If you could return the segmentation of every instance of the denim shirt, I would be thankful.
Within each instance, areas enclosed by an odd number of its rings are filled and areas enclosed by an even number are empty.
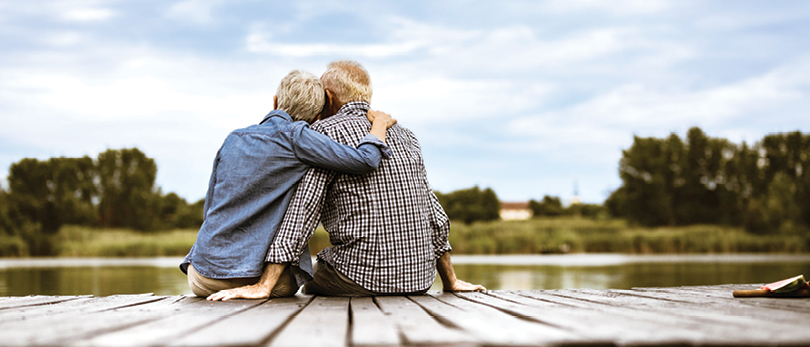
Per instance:
[[[281,223],[298,183],[310,167],[320,167],[351,174],[361,175],[374,171],[384,156],[391,157],[391,151],[379,138],[369,133],[356,148],[341,144],[320,133],[309,128],[308,123],[301,121],[293,122],[289,115],[278,109],[268,114],[260,124],[233,131],[226,138],[215,158],[204,206],[204,220],[195,243],[179,267],[185,274],[189,263],[193,264],[196,271],[206,277],[216,279],[248,277],[259,277],[263,271],[266,253]],[[309,252],[305,249],[301,259],[310,260]],[[311,262],[302,265],[311,271]]]

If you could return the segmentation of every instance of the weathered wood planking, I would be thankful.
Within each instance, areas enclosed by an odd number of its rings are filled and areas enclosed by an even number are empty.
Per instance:
[[[0,303],[0,310],[32,306],[51,304],[83,298],[88,298],[92,296],[39,296],[17,297],[5,297]]]
[[[350,340],[354,346],[376,346],[380,347],[393,346],[398,346],[403,344],[396,326],[387,315],[382,312],[372,298],[352,298],[350,304],[352,320]]]
[[[174,346],[258,346],[265,342],[270,340],[271,336],[276,332],[312,300],[312,296],[296,296],[288,298],[279,298],[263,302],[261,304],[202,327],[191,333],[184,334],[174,341],[166,344]]]
[[[73,341],[81,340],[107,332],[116,331],[142,323],[152,317],[136,316],[119,311],[115,311],[116,308],[125,308],[158,302],[171,299],[164,297],[137,295],[135,296],[115,296],[74,300],[48,305],[36,306],[31,309],[21,309],[20,317],[13,319],[13,311],[4,310],[4,320],[0,321],[0,345],[7,346],[25,346],[29,345],[52,346],[60,346],[69,344]]]
[[[315,297],[299,314],[291,318],[290,323],[270,342],[270,346],[345,346],[347,342],[349,322],[348,308],[350,299],[343,297]]]
[[[416,346],[766,346],[810,346],[810,299],[733,298],[731,292],[736,289],[752,289],[751,285],[720,286],[663,288],[638,288],[631,290],[601,290],[585,289],[518,291],[493,291],[482,293],[430,293],[424,296],[359,298],[314,297],[305,295],[267,300],[237,300],[226,302],[209,302],[199,298],[180,296],[126,295],[103,297],[75,296],[0,297],[0,346]]]

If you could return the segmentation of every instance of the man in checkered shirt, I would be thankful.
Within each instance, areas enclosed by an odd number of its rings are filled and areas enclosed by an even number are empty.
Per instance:
[[[483,286],[471,284],[456,278],[449,255],[449,221],[428,183],[418,141],[408,129],[395,124],[386,132],[387,143],[393,153],[393,157],[383,160],[377,171],[364,175],[348,175],[322,169],[311,169],[300,182],[282,223],[267,253],[265,272],[259,284],[271,289],[285,265],[291,264],[299,284],[304,286],[303,293],[338,296],[363,296],[425,293],[431,286],[438,270],[445,291],[464,291],[485,290]],[[322,119],[311,127],[344,144],[355,146],[367,134],[370,124],[366,116],[371,96],[370,79],[365,69],[356,62],[337,61],[330,64],[321,78],[326,88],[327,100]],[[309,262],[299,262],[299,256],[305,248],[319,221],[323,224],[333,245],[318,254],[318,260],[314,270],[308,267]],[[251,297],[256,291],[242,291],[238,288],[215,294],[213,300]]]

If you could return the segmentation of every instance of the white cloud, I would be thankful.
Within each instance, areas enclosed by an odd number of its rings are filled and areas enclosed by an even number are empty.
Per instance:
[[[477,7],[454,8],[456,1],[423,7],[419,2],[407,5],[373,2],[352,10],[335,1],[296,2],[286,19],[257,25],[255,16],[238,17],[260,1],[231,7],[231,2],[208,0],[125,5],[168,8],[162,17],[137,19],[127,25],[159,24],[160,31],[138,30],[136,36],[119,37],[119,31],[100,32],[90,24],[126,14],[114,1],[86,0],[35,2],[0,2],[0,32],[35,43],[11,41],[0,62],[1,161],[15,161],[24,156],[95,155],[103,149],[137,146],[159,161],[159,184],[192,200],[203,195],[212,157],[227,132],[256,122],[270,108],[269,101],[281,76],[298,67],[319,73],[329,60],[341,55],[360,60],[371,72],[375,90],[373,106],[393,114],[404,125],[416,130],[425,151],[432,182],[442,191],[477,184],[494,187],[498,194],[511,199],[569,192],[573,174],[581,174],[595,190],[585,201],[599,201],[605,188],[616,184],[615,166],[623,148],[629,146],[633,136],[663,136],[698,124],[711,135],[757,141],[767,132],[810,128],[806,110],[810,108],[810,58],[795,29],[807,14],[790,6],[767,7],[768,11],[751,10],[751,2],[729,11],[704,4],[646,0],[598,1],[503,2],[484,11]],[[217,39],[204,49],[172,44],[174,23],[209,24],[216,21]],[[308,26],[312,21],[345,16],[358,20],[341,22],[349,35],[345,42],[325,40]],[[763,50],[757,43],[775,38],[779,44]],[[216,17],[220,10],[228,10],[229,17]],[[14,18],[32,18],[24,23]]]
[[[109,19],[115,16],[117,13],[109,9],[101,8],[76,8],[74,9],[69,9],[62,13],[62,18],[71,21],[87,22],[88,21],[104,21]]]
[[[584,0],[552,0],[545,2],[542,6],[545,10],[562,13],[590,11],[595,11],[617,15],[632,15],[643,14],[647,15],[662,12],[672,7],[672,2],[667,0],[620,0],[616,1]]]
[[[170,7],[166,14],[167,17],[178,20],[200,24],[205,24],[210,22],[213,20],[212,13],[216,7],[224,2],[221,0],[187,0],[176,3]]]
[[[71,31],[62,31],[64,32],[53,33],[46,35],[43,40],[46,44],[51,45],[63,47],[72,46],[79,44],[85,41],[85,36],[80,33]]]
[[[69,57],[47,55],[40,57],[50,64],[29,64],[21,62],[0,71],[0,104],[4,126],[0,128],[0,138],[5,143],[13,144],[16,149],[5,148],[0,154],[5,167],[23,156],[94,156],[107,148],[137,147],[159,162],[158,183],[166,191],[175,191],[189,199],[198,199],[204,194],[213,155],[228,131],[258,122],[272,107],[272,97],[278,82],[291,66],[269,64],[264,60],[249,61],[219,60],[179,55],[147,49],[119,46],[78,52]],[[78,69],[75,65],[85,61],[102,62],[93,69]]]
[[[755,129],[759,124],[749,121],[770,114],[781,114],[788,117],[791,109],[810,106],[806,89],[810,76],[796,73],[808,68],[809,64],[798,63],[778,68],[761,76],[711,88],[696,90],[683,90],[636,84],[624,85],[567,108],[550,111],[532,116],[520,117],[509,122],[506,129],[520,138],[521,146],[505,146],[504,150],[511,148],[522,148],[532,152],[555,154],[559,148],[565,148],[568,155],[575,153],[586,156],[588,160],[612,162],[618,160],[618,149],[627,147],[634,133],[643,136],[663,136],[672,131],[681,132],[692,126],[699,126],[705,129],[731,129],[726,133],[733,136],[732,140],[753,142],[761,138],[764,129]]]
[[[401,114],[404,120],[426,124],[437,124],[457,122],[461,120],[471,121],[479,118],[492,117],[494,113],[505,117],[528,110],[541,104],[545,97],[554,87],[538,83],[517,83],[508,80],[462,79],[401,74],[391,71],[380,71],[376,78],[373,102],[376,107],[388,108]]]
[[[249,35],[246,39],[246,47],[249,52],[262,53],[267,53],[280,56],[299,57],[307,57],[329,55],[348,55],[362,57],[381,58],[394,56],[409,53],[426,46],[426,43],[415,40],[410,41],[384,44],[364,44],[360,45],[316,43],[314,44],[287,44],[270,42],[261,34],[255,33]]]
[[[384,23],[382,30],[388,31],[387,36],[381,43],[356,44],[335,42],[329,43],[318,42],[309,44],[291,43],[285,43],[272,40],[272,34],[268,28],[275,30],[277,26],[252,25],[250,32],[245,39],[246,50],[250,52],[271,54],[280,56],[305,57],[343,55],[355,56],[367,58],[385,58],[409,54],[419,51],[424,51],[434,54],[453,53],[447,50],[448,46],[457,45],[478,37],[481,33],[477,30],[467,31],[426,24],[398,17],[390,17],[380,21]]]

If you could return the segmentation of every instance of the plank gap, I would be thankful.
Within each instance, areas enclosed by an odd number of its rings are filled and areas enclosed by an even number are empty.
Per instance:
[[[315,295],[309,297],[308,301],[299,307],[299,309],[289,316],[287,318],[283,323],[263,340],[259,345],[262,346],[269,346],[272,342],[301,312],[313,302]]]
[[[125,308],[133,307],[156,302],[170,298],[168,297],[153,297],[156,299],[147,301],[136,302],[115,307],[104,310],[97,311],[97,312],[101,312],[120,309]]]
[[[407,299],[414,303],[418,306],[435,320],[439,323],[447,327],[463,331],[463,328],[457,325],[451,321],[441,316],[436,315],[432,311],[411,298],[409,295]],[[443,304],[457,308],[456,306],[450,305],[445,302],[441,301]]]
[[[523,297],[533,300],[549,303],[562,306],[574,308],[577,308],[577,306],[566,303],[557,302],[546,299],[531,296],[523,294],[522,292],[517,292],[516,294]],[[558,294],[557,296],[560,297]]]
[[[150,319],[148,318],[138,321],[96,330],[88,331],[82,334],[74,336],[70,338],[60,340],[59,343],[66,345],[82,345],[84,341],[86,341],[101,335],[122,331],[157,321],[163,319],[163,317],[155,316]]]
[[[6,303],[12,305],[3,305],[0,307],[0,311],[4,310],[17,309],[29,307],[41,306],[62,303],[79,299],[83,299],[92,298],[92,295],[80,295],[82,296],[64,297],[54,297],[48,298],[47,296],[43,296],[43,301],[39,302],[35,301],[30,303],[25,303],[16,305],[11,302]],[[27,297],[22,297],[18,300],[22,301],[26,299],[35,300],[38,296],[25,296]]]
[[[351,303],[356,298],[352,297],[349,300],[347,311],[348,316],[347,319],[347,330],[345,336],[345,346],[352,346],[353,336],[352,332],[354,323],[353,316],[353,311]]]
[[[396,327],[396,324],[394,324],[399,340],[402,344],[409,344],[408,341],[407,337],[402,330]],[[380,311],[381,313],[387,317],[388,317],[392,316],[384,310],[378,301],[378,297],[373,295],[372,300],[372,301],[375,305]]]
[[[548,326],[566,331],[571,330],[564,326],[557,325],[531,316],[527,316],[518,312],[481,301],[454,293],[452,294],[455,296],[474,303],[479,304],[493,308],[517,318],[523,320]],[[495,299],[510,302],[517,305],[525,306],[525,304],[505,298],[500,296],[496,296],[485,291],[480,293]]]

